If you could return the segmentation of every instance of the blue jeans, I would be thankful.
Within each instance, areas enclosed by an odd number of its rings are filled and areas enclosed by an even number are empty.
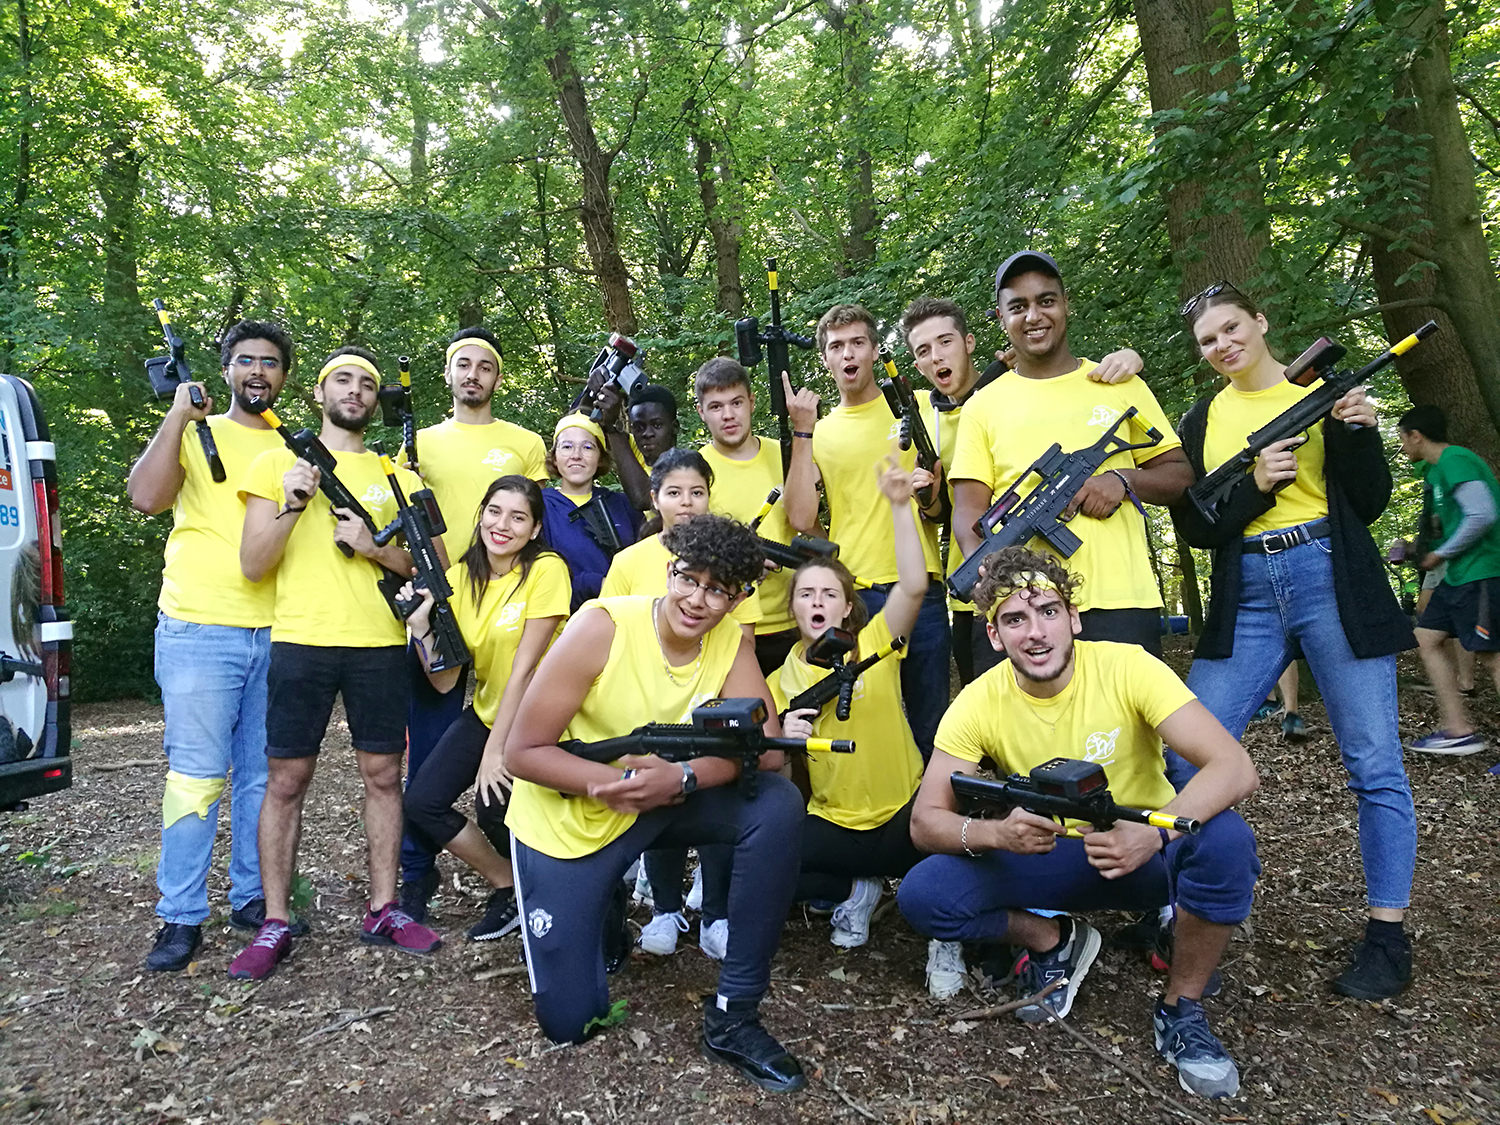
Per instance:
[[[933,579],[929,584],[901,663],[902,696],[908,722],[924,762],[931,758],[937,728],[949,702],[949,668],[951,641],[946,587],[942,580]],[[882,609],[887,599],[889,586],[859,591],[859,595],[871,619]]]
[[[1357,803],[1359,837],[1369,907],[1403,909],[1409,904],[1416,854],[1416,821],[1397,724],[1396,660],[1394,655],[1362,659],[1352,653],[1336,608],[1329,541],[1316,540],[1273,555],[1241,554],[1241,598],[1235,623],[1232,656],[1222,660],[1194,660],[1187,685],[1237,739],[1286,666],[1300,653],[1306,660],[1322,696]],[[1168,754],[1169,775],[1180,790],[1193,768],[1174,754]]]
[[[267,776],[266,740],[267,686],[271,629],[195,624],[160,614],[155,635],[155,673],[165,710],[164,747],[170,772],[165,793],[161,854],[156,878],[161,895],[155,912],[166,922],[198,925],[209,917],[207,885],[224,778],[231,780],[230,903],[235,910],[263,896],[256,833]]]

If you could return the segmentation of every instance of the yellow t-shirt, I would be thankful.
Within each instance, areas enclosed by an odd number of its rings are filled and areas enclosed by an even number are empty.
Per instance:
[[[1158,809],[1176,794],[1167,777],[1157,726],[1196,697],[1168,666],[1138,646],[1114,642],[1075,641],[1073,678],[1057,696],[1046,700],[1030,696],[1017,685],[1015,669],[1006,661],[978,677],[961,691],[944,714],[935,737],[936,748],[965,761],[978,763],[985,754],[996,761],[1001,772],[1027,774],[1032,768],[1056,757],[1094,761],[1104,766],[1113,799],[1123,806]]]
[[[446,573],[454,594],[450,605],[472,655],[476,681],[473,705],[477,715],[487,726],[493,726],[526,624],[531,619],[553,617],[567,619],[571,597],[571,581],[566,563],[557,555],[547,552],[536,559],[522,586],[519,567],[488,583],[478,604],[474,601],[466,568],[460,562]]]
[[[193,623],[251,628],[266,627],[272,623],[275,603],[275,576],[267,575],[258,584],[247,581],[240,567],[239,556],[246,508],[237,484],[254,460],[265,451],[285,448],[275,430],[250,428],[221,415],[208,420],[226,470],[226,482],[214,483],[194,424],[184,430],[178,457],[186,475],[173,507],[173,528],[168,537],[158,606],[168,616]]]
[[[544,484],[547,480],[544,443],[538,435],[504,419],[477,426],[451,419],[417,432],[418,465],[423,481],[433,492],[448,529],[442,538],[450,561],[455,561],[469,545],[477,522],[478,505],[490,483],[502,475],[519,474]]]
[[[827,704],[812,723],[815,737],[857,740],[857,750],[851,754],[808,754],[807,762],[811,793],[808,812],[844,828],[860,831],[882,826],[912,798],[920,783],[924,765],[902,708],[899,660],[905,656],[904,649],[866,669],[854,685],[849,721],[838,721],[834,703]],[[785,710],[790,699],[833,673],[802,660],[807,643],[799,641],[783,665],[767,679],[778,711]],[[861,658],[875,653],[892,639],[883,613],[860,630],[857,647]]]
[[[608,597],[584,603],[580,614],[595,606],[607,612],[616,625],[606,664],[561,737],[591,742],[624,735],[649,722],[687,723],[695,706],[720,695],[743,639],[741,631],[726,619],[705,635],[700,658],[691,665],[666,670],[653,628],[653,597]],[[636,815],[616,812],[601,801],[582,795],[568,795],[518,778],[507,810],[506,823],[516,837],[528,846],[556,859],[572,859],[592,854],[626,832]]]
[[[1164,437],[1158,446],[1112,456],[1098,471],[1133,468],[1181,445],[1146,383],[1140,377],[1115,386],[1087,380],[1094,361],[1084,359],[1074,372],[1048,379],[1027,379],[1014,372],[1005,373],[967,401],[960,422],[951,478],[979,481],[997,497],[1015,486],[1023,499],[1038,482],[1034,476],[1018,479],[1055,442],[1067,453],[1092,445],[1126,408],[1136,406],[1139,415],[1118,436],[1133,443],[1144,439],[1144,428],[1137,421],[1154,426]],[[1068,525],[1083,543],[1066,564],[1082,578],[1079,609],[1153,608],[1163,605],[1149,561],[1144,519],[1128,497],[1108,519],[1096,520],[1079,513]],[[1044,539],[1032,539],[1033,549],[1046,547]]]
[[[654,598],[667,593],[668,565],[675,558],[662,543],[660,533],[638,541],[615,554],[601,585],[600,598],[630,595],[648,595]],[[761,615],[758,593],[752,593],[729,613],[729,619],[738,625],[754,625]]]
[[[830,538],[840,545],[840,559],[857,577],[873,583],[894,582],[898,577],[892,521],[889,516],[889,505],[879,487],[876,469],[888,454],[895,452],[901,465],[909,469],[915,466],[916,446],[902,453],[896,447],[900,425],[881,395],[858,406],[837,406],[813,430],[813,457],[821,476],[830,514]],[[941,574],[936,526],[924,520],[914,499],[911,508],[918,527],[929,575]]]
[[[951,507],[953,496],[951,465],[956,447],[963,404],[958,404],[952,410],[940,411],[932,404],[930,391],[927,421],[930,432],[945,471],[944,486]],[[948,538],[944,575],[949,578],[962,565],[963,557],[950,530]],[[961,600],[950,594],[948,598],[948,606],[951,611],[972,613],[974,609],[972,603]]]
[[[710,442],[699,449],[714,471],[714,482],[710,497],[710,510],[748,524],[757,514],[771,490],[783,485],[779,445],[767,439],[759,439],[759,451],[750,460],[733,460],[718,452]],[[784,569],[768,573],[755,592],[761,615],[754,628],[757,635],[780,632],[796,626],[788,606],[791,572]],[[763,537],[784,544],[789,543],[794,534],[787,520],[783,502],[779,499],[756,532]]]
[[[1305,388],[1283,379],[1267,389],[1245,393],[1229,384],[1215,396],[1209,407],[1203,453],[1205,472],[1210,472],[1245,448],[1247,437],[1306,396],[1313,388]],[[1316,424],[1306,433],[1307,441],[1295,450],[1299,470],[1294,481],[1276,495],[1275,505],[1244,528],[1245,536],[1291,527],[1328,516],[1328,506],[1324,468],[1324,434],[1322,424]]]
[[[371,648],[405,644],[406,633],[376,584],[385,571],[376,563],[359,555],[346,559],[332,538],[336,521],[321,489],[298,518],[276,570],[275,612],[271,641],[326,647]],[[369,451],[358,453],[332,451],[339,479],[369,513],[378,528],[397,517],[397,506],[377,455]],[[283,476],[297,458],[285,446],[261,454],[250,466],[238,494],[268,498],[279,507],[284,503]],[[422,485],[414,473],[398,468],[398,480],[408,495]]]

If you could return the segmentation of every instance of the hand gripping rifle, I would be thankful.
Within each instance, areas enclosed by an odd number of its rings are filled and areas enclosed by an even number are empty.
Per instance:
[[[176,334],[163,301],[156,297],[153,305],[164,334],[169,355],[150,358],[146,364],[147,376],[155,393],[160,397],[173,395],[177,387],[184,383],[192,384],[194,380],[185,358],[184,340]],[[211,429],[205,420],[199,419],[195,423],[200,442],[214,482],[221,483],[228,478]],[[189,393],[193,407],[203,408],[206,400],[201,390],[193,385]]]
[[[407,455],[408,465],[413,471],[419,470],[416,445],[416,426],[411,386],[410,357],[401,355],[398,360],[399,372],[399,383],[380,387],[378,400],[382,413],[382,421],[387,426],[401,428],[402,443]]]
[[[574,409],[580,410],[606,387],[614,387],[622,399],[626,401],[637,387],[646,385],[647,381],[643,366],[644,353],[633,339],[617,333],[611,333],[606,345],[593,360],[584,388],[572,405]],[[589,411],[589,419],[596,423],[601,421],[603,410],[594,404]]]
[[[447,529],[431,489],[421,489],[407,498],[402,492],[394,464],[383,454],[380,460],[398,508],[397,518],[373,536],[376,545],[385,546],[399,533],[403,537],[417,574],[411,579],[414,589],[427,589],[435,596],[429,624],[433,637],[429,669],[434,672],[461,667],[472,658],[450,604],[453,592],[433,540]],[[402,599],[398,589],[406,583],[400,580],[396,589],[388,592],[393,609],[403,621],[420,606],[420,598]],[[389,578],[381,582],[382,591],[387,591]]]
[[[1118,436],[1118,431],[1137,415],[1137,409],[1131,406],[1089,447],[1065,454],[1055,442],[973,526],[983,540],[948,580],[949,590],[957,597],[969,602],[983,562],[989,555],[1008,546],[1023,545],[1040,535],[1062,556],[1071,557],[1082,542],[1062,521],[1063,512],[1087,480],[1106,462],[1117,453],[1152,447],[1160,443],[1163,435],[1156,428],[1143,424],[1148,440],[1131,444]],[[1020,485],[1033,473],[1041,480],[1023,499],[1019,492]]]
[[[882,347],[879,351],[879,357],[887,376],[878,382],[888,407],[899,422],[898,447],[904,451],[915,445],[917,452],[916,462],[919,468],[932,471],[938,459],[937,452],[922,417],[910,383],[897,367],[889,350]],[[929,494],[923,506],[932,503]]]
[[[1068,819],[1087,822],[1099,831],[1108,831],[1118,821],[1128,821],[1196,836],[1202,827],[1200,821],[1153,810],[1143,810],[1117,805],[1110,795],[1106,774],[1099,763],[1057,757],[1032,769],[1028,776],[1013,774],[1001,781],[954,772],[949,779],[961,814],[1004,816],[1017,806],[1037,815],[1061,821]]]
[[[1355,387],[1367,383],[1375,373],[1437,331],[1436,321],[1428,321],[1411,334],[1393,345],[1370,363],[1355,371],[1336,371],[1333,366],[1346,354],[1343,347],[1325,337],[1318,340],[1286,369],[1286,379],[1304,388],[1320,377],[1323,383],[1246,439],[1246,447],[1187,489],[1187,497],[1204,520],[1211,524],[1218,521],[1234,488],[1247,472],[1251,472],[1259,455],[1267,446],[1305,432],[1322,419],[1339,399]],[[1275,484],[1273,492],[1290,485],[1291,479]]]
[[[768,713],[763,699],[749,698],[712,699],[693,709],[690,723],[647,723],[628,734],[591,743],[572,740],[559,743],[564,750],[591,761],[609,763],[627,754],[651,754],[669,762],[691,761],[705,756],[738,761],[742,767],[738,783],[743,796],[750,798],[756,795],[760,756],[765,752],[778,750],[794,754],[825,752],[850,753],[856,748],[853,740],[771,738],[762,732]]]
[[[784,387],[780,377],[785,371],[790,379],[789,343],[808,350],[815,348],[815,339],[786,331],[781,319],[779,281],[776,259],[770,258],[766,263],[770,301],[770,319],[765,331],[761,331],[757,317],[745,317],[735,323],[738,359],[748,369],[761,363],[763,344],[768,362],[768,381],[772,411],[777,417],[783,472],[789,464],[791,453],[791,429]]]
[[[806,657],[810,664],[831,669],[830,674],[789,700],[785,713],[808,708],[819,710],[836,699],[835,715],[839,721],[847,721],[850,715],[853,691],[860,675],[881,660],[905,647],[907,638],[896,637],[878,651],[849,666],[844,659],[855,647],[855,636],[842,628],[830,627],[807,648]]]
[[[826,539],[798,534],[793,537],[790,544],[783,544],[778,541],[757,535],[758,542],[767,559],[781,567],[794,569],[806,562],[818,559],[833,560],[838,558],[840,549],[838,544]],[[781,488],[777,487],[772,489],[763,505],[749,525],[750,530],[756,531],[782,494]]]

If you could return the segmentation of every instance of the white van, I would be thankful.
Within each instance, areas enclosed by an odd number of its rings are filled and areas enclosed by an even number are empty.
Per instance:
[[[33,388],[20,378],[0,373],[0,809],[12,808],[26,799],[70,787],[72,777],[69,686],[72,627],[63,603],[63,563],[54,447]]]

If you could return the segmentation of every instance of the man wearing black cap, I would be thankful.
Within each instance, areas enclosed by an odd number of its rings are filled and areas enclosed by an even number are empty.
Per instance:
[[[996,272],[996,311],[1016,353],[1014,368],[974,395],[964,408],[949,474],[954,486],[954,533],[966,556],[981,543],[972,527],[999,495],[1020,482],[1023,496],[1036,481],[1019,482],[1024,472],[1054,441],[1068,452],[1092,445],[1128,407],[1136,406],[1141,427],[1119,435],[1127,441],[1140,441],[1147,424],[1164,435],[1158,446],[1113,456],[1077,494],[1069,508],[1075,518],[1072,529],[1083,542],[1068,564],[1081,578],[1082,639],[1126,641],[1159,653],[1160,594],[1149,562],[1142,502],[1165,505],[1176,501],[1192,480],[1192,472],[1173,430],[1146,384],[1140,379],[1108,386],[1089,379],[1095,363],[1072,354],[1067,339],[1069,306],[1057,263],[1047,254],[1028,250],[1011,255]],[[999,659],[988,644],[975,646],[975,675]]]

